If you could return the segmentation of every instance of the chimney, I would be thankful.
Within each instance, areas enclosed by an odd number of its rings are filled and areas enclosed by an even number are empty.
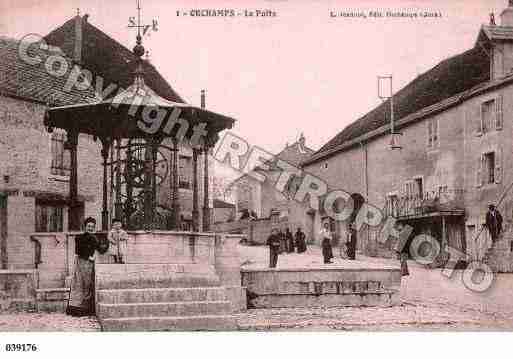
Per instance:
[[[501,20],[501,26],[509,26],[513,27],[513,0],[509,0],[509,3],[507,8],[503,10],[500,16]]]
[[[203,90],[205,89],[201,90],[201,108],[204,109],[206,108],[206,101],[205,90]]]
[[[305,145],[306,140],[304,135],[305,134],[301,133],[298,141],[303,148]]]
[[[75,39],[74,44],[73,59],[75,63],[81,65],[82,63],[82,29],[83,25],[82,18],[78,15],[77,15],[74,20],[75,26]],[[84,18],[87,19],[87,15],[84,15]]]

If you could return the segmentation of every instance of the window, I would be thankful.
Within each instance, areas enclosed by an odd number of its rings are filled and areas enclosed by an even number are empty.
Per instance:
[[[69,176],[70,172],[70,151],[64,149],[64,144],[66,140],[66,136],[65,133],[59,132],[53,132],[51,139],[51,175]]]
[[[502,106],[503,99],[501,93],[494,98],[481,103],[479,110],[479,115],[477,125],[477,130],[476,132],[477,136],[481,136],[484,133],[489,132],[493,130],[501,130],[503,125],[502,126],[503,118],[503,111]]]
[[[325,162],[324,165],[324,169],[328,169],[328,162]]]
[[[487,132],[494,128],[495,110],[495,100],[493,99],[482,103],[481,108],[481,116],[482,128],[482,132]]]
[[[63,214],[64,204],[45,202],[36,201],[36,222],[36,232],[63,232]]]
[[[179,188],[185,189],[189,189],[193,186],[191,186],[192,172],[192,161],[191,157],[179,155]]]
[[[485,170],[486,172],[485,183],[495,183],[495,153],[493,152],[489,152],[491,153],[486,153],[484,156]]]
[[[432,118],[428,120],[428,138],[427,147],[430,148],[435,148],[439,146],[439,128],[438,119],[434,118]]]
[[[414,179],[415,189],[415,196],[421,199],[423,198],[423,191],[424,193],[423,184],[423,179],[420,177]]]

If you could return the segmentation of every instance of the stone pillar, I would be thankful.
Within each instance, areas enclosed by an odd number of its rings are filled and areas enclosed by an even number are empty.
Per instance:
[[[192,221],[192,225],[194,233],[199,231],[199,221],[198,198],[198,150],[195,148],[193,148],[193,198]]]
[[[103,161],[103,186],[102,209],[102,231],[107,231],[109,226],[108,195],[108,184],[107,186],[108,178],[108,162],[109,152],[111,144],[111,140],[108,138],[101,138],[102,145],[101,154]]]
[[[203,232],[207,232],[210,231],[210,220],[209,193],[209,161],[208,157],[209,153],[209,148],[205,145],[204,152],[204,175],[203,208]]]
[[[78,165],[77,153],[78,139],[78,131],[74,130],[67,130],[67,140],[65,144],[65,149],[70,150],[70,167],[69,194],[69,218],[68,229],[71,231],[80,231],[80,216],[77,197],[78,197],[78,173],[77,169]]]

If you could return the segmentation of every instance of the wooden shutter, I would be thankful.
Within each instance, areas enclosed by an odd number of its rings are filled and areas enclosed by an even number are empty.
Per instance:
[[[503,172],[502,160],[503,154],[502,147],[499,147],[495,153],[495,171],[494,175],[495,183],[497,183],[497,184],[502,182]]]
[[[436,143],[434,140],[434,147],[439,147],[440,141],[440,125],[438,117],[437,119],[436,117],[433,121],[436,127],[436,131],[434,133],[436,136]]]
[[[483,166],[484,156],[482,153],[478,158],[476,173],[476,187],[481,187],[483,184]]]
[[[479,103],[476,108],[475,114],[474,117],[475,117],[473,120],[475,124],[475,132],[476,136],[481,136],[483,133],[483,115],[482,111],[483,107],[482,108],[482,103]]]
[[[428,119],[427,122],[427,144],[426,144],[428,148],[431,148],[432,146],[432,123],[431,119]]]
[[[499,94],[496,99],[495,102],[495,124],[496,130],[501,130],[503,127],[503,98],[502,94]]]

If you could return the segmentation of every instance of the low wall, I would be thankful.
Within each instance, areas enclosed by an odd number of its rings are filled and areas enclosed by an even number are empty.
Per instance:
[[[0,270],[0,311],[13,310],[26,310],[35,308],[36,288],[36,270]]]
[[[251,268],[242,270],[242,285],[247,288],[248,298],[248,307],[257,308],[308,307],[369,306],[391,306],[399,303],[399,293],[401,281],[400,269],[395,267],[369,268],[364,267],[358,268],[321,267],[315,268],[293,268],[289,269]]]
[[[127,250],[125,262],[129,264],[163,264],[167,263],[182,264],[192,263],[215,264],[215,259],[214,244],[215,238],[215,234],[211,233],[201,233],[170,231],[136,231],[128,233]],[[98,252],[97,257],[98,263],[112,263],[112,258],[108,255],[100,255]]]
[[[213,266],[222,286],[226,287],[228,295],[236,310],[246,309],[246,296],[244,290],[241,286],[240,267],[240,260],[236,245],[245,237],[241,235],[233,235],[210,233],[201,233],[170,231],[134,231],[128,233],[127,251],[125,261],[130,264],[201,264]],[[34,233],[31,237],[34,244],[34,260],[39,275],[35,287],[40,289],[69,287],[75,259],[75,238],[78,232],[70,233]],[[113,263],[113,259],[107,254],[101,255],[97,252],[97,264]],[[98,232],[98,236],[105,236],[105,233]]]

